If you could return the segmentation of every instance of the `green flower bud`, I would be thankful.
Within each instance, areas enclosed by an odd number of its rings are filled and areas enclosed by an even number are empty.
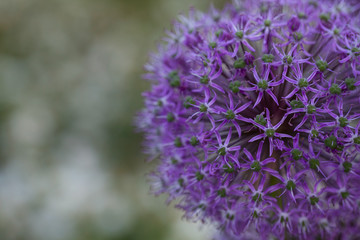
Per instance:
[[[266,129],[265,133],[267,137],[273,137],[275,134],[275,130],[270,128],[271,129]]]
[[[255,122],[261,125],[266,126],[267,121],[266,120],[263,115],[256,115],[255,119],[254,120]]]
[[[190,140],[190,144],[193,146],[195,146],[199,144],[199,140],[194,136],[192,136]]]
[[[296,184],[291,180],[290,179],[287,183],[286,188],[289,190],[293,190],[296,186]]]
[[[338,84],[334,84],[336,83],[332,84],[330,88],[330,92],[331,94],[340,95],[341,93],[341,89]]]
[[[314,158],[313,158],[309,160],[309,164],[311,169],[316,170],[318,170],[318,168],[320,164],[319,160]]]
[[[316,107],[313,105],[308,105],[307,108],[307,112],[308,114],[312,114],[316,111]]]
[[[262,80],[258,82],[257,86],[261,89],[266,90],[268,87],[268,82],[266,80]]]
[[[236,115],[235,114],[232,110],[228,110],[225,115],[228,120],[230,120],[234,119]]]
[[[328,67],[328,63],[326,61],[318,60],[317,62],[316,60],[316,65],[319,70],[319,71],[324,72]]]
[[[244,37],[244,32],[243,31],[239,31],[235,33],[236,36],[241,39]]]
[[[209,45],[209,47],[214,49],[215,48],[217,47],[217,43],[215,42],[210,42]]]
[[[274,59],[274,55],[270,54],[264,54],[262,58],[262,60],[266,63],[272,63]]]
[[[233,65],[235,69],[244,69],[246,67],[246,63],[245,63],[244,59],[240,58],[236,60]]]
[[[324,142],[326,146],[334,150],[335,149],[337,148],[337,139],[336,137],[332,135],[333,136],[328,136],[330,137],[326,138]]]
[[[304,104],[300,101],[296,100],[292,100],[291,102],[290,100],[290,105],[292,109],[304,108]]]
[[[291,152],[292,157],[294,160],[298,160],[302,158],[303,154],[303,152],[297,149],[292,149]]]
[[[344,169],[344,173],[345,172],[347,173],[351,171],[352,167],[352,163],[350,162],[345,161],[345,163],[344,161],[342,165]]]
[[[250,165],[252,166],[250,166],[253,171],[258,172],[261,170],[261,165],[259,161],[255,161]]]
[[[175,148],[176,147],[182,147],[183,145],[181,140],[180,137],[176,137],[174,141]]]
[[[200,79],[200,83],[204,84],[208,84],[210,80],[208,77],[209,76],[204,75],[206,76],[204,76]]]
[[[174,114],[170,113],[168,113],[167,116],[167,120],[168,122],[172,122],[176,119],[175,118]]]
[[[226,189],[223,188],[219,190],[218,189],[217,193],[219,196],[223,198],[226,197]]]
[[[302,78],[300,80],[299,78],[298,85],[300,88],[308,87],[309,84],[307,80],[308,79]]]
[[[192,105],[190,104],[195,104],[195,102],[191,96],[187,96],[185,99],[185,100],[183,104],[186,109],[187,109]]]
[[[205,104],[201,104],[199,108],[199,111],[202,112],[207,112],[208,108]]]
[[[339,125],[342,127],[346,127],[349,123],[348,119],[344,117],[340,117],[339,120]]]
[[[203,174],[202,175],[199,171],[195,173],[196,178],[199,182],[200,181],[204,179],[204,175]]]
[[[234,93],[238,93],[239,92],[240,82],[241,81],[234,81],[230,83],[229,86],[230,90]]]
[[[219,155],[224,156],[226,155],[226,151],[225,147],[221,147],[223,148],[218,149],[218,151],[217,151]]]
[[[267,19],[264,21],[264,26],[266,27],[270,27],[271,25],[271,21]]]

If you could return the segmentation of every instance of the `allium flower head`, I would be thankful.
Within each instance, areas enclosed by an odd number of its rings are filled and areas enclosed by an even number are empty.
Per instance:
[[[360,22],[360,5],[358,1],[305,0],[251,1],[240,0],[228,5],[222,10],[211,8],[207,14],[192,9],[188,16],[181,16],[146,66],[148,72],[144,77],[152,82],[151,91],[144,93],[145,108],[138,117],[138,126],[145,132],[147,151],[150,156],[160,161],[158,168],[150,176],[152,180],[152,189],[155,194],[167,193],[170,201],[177,199],[177,206],[184,210],[186,218],[216,224],[223,239],[360,239]]]

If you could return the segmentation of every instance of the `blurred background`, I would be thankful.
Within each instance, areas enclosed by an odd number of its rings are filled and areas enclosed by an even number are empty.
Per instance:
[[[0,240],[178,240],[187,239],[192,240],[211,239],[211,227],[200,229],[199,225],[181,220],[181,212],[165,204],[165,197],[150,196],[146,175],[157,163],[145,163],[146,156],[141,154],[142,135],[134,131],[134,116],[142,107],[141,92],[150,87],[141,78],[144,63],[148,60],[148,53],[155,50],[166,29],[170,28],[171,22],[180,13],[186,13],[192,5],[203,11],[208,9],[211,1],[205,0],[0,0]],[[224,1],[213,0],[216,6],[221,7]]]

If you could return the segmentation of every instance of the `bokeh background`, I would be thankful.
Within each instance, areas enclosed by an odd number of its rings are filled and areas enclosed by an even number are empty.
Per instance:
[[[164,34],[164,30],[170,28],[171,22],[180,13],[186,13],[191,6],[204,11],[209,8],[211,1],[203,0],[0,0],[0,240],[193,240],[210,239],[213,230],[210,226],[200,229],[198,225],[181,220],[181,213],[165,203],[165,197],[150,196],[146,175],[157,163],[145,163],[146,156],[141,154],[141,134],[134,132],[134,116],[142,107],[141,92],[150,87],[141,78],[144,63],[148,60],[148,53],[155,50]],[[224,1],[214,0],[214,6],[223,7]]]

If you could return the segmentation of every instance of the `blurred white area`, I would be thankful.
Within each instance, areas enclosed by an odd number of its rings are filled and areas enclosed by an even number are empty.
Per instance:
[[[192,240],[211,239],[212,227],[206,227],[201,231],[199,224],[189,223],[181,219],[181,212],[165,205],[165,197],[156,198],[149,194],[149,187],[146,181],[146,174],[154,165],[144,164],[145,156],[140,155],[139,137],[133,137],[133,115],[141,106],[141,92],[145,87],[141,76],[148,52],[156,49],[156,45],[163,36],[163,31],[178,13],[185,12],[193,5],[207,9],[209,1],[146,0],[142,1],[117,0],[0,0],[0,240],[74,240],[115,239],[132,240],[143,239],[139,233],[146,230],[148,240]],[[133,150],[119,145],[125,143],[135,146]],[[117,130],[121,136],[114,136],[112,129]]]

